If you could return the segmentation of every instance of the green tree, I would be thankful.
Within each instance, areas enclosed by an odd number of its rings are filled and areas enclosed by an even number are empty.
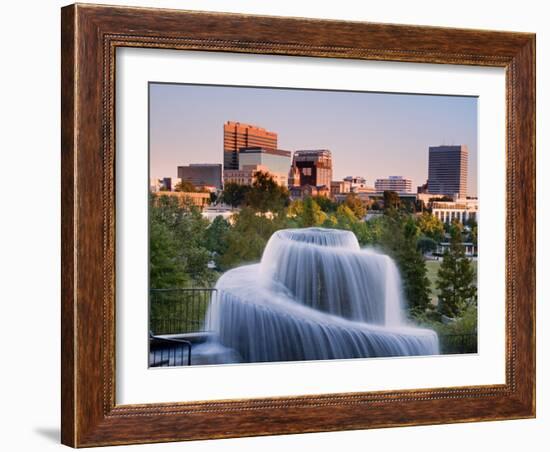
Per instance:
[[[477,353],[477,306],[468,306],[462,314],[452,322],[447,322],[443,323],[441,320],[441,314],[436,311],[429,310],[424,313],[418,313],[415,317],[415,321],[422,327],[433,329],[438,333],[440,341],[440,350],[442,354],[467,353]],[[455,341],[458,335],[459,342]]]
[[[209,222],[202,217],[201,213],[196,207],[188,205],[181,206],[177,199],[167,196],[150,195],[150,258],[151,262],[150,285],[153,288],[180,287],[189,285],[208,286],[213,282],[214,273],[208,266],[211,255],[205,245],[205,235]],[[186,277],[180,277],[182,272]],[[169,269],[170,265],[173,269]]]
[[[153,288],[163,288],[184,287],[188,284],[190,280],[189,276],[185,273],[185,266],[178,254],[177,249],[177,241],[172,231],[162,222],[152,221],[149,230],[149,244],[150,286]]]
[[[471,229],[469,235],[469,239],[477,248],[478,236],[478,229],[477,222]]]
[[[337,221],[334,215],[329,216],[324,212],[313,198],[308,196],[302,200],[296,200],[291,203],[287,211],[287,215],[291,222],[290,226],[295,227],[311,227],[315,226],[336,227]]]
[[[457,224],[453,224],[451,228],[451,234],[450,249],[445,252],[441,266],[438,272],[436,286],[439,291],[439,300],[438,307],[440,312],[445,315],[451,317],[459,317],[468,307],[477,303],[477,289],[475,283],[475,273],[470,261],[465,255],[465,251],[462,241],[462,228]]]
[[[311,198],[319,205],[319,207],[326,213],[332,213],[336,212],[338,205],[333,201],[329,198],[325,196],[315,196]]]
[[[218,199],[218,194],[215,192],[210,192],[210,204],[215,205]]]
[[[226,253],[228,248],[228,239],[231,229],[230,223],[221,216],[217,216],[207,228],[205,236],[205,247],[212,253],[215,262],[219,265],[220,257]]]
[[[473,218],[469,218],[466,223],[466,225],[468,228],[468,240],[474,244],[476,247],[477,245],[478,231],[478,226],[477,221]]]
[[[428,212],[424,211],[417,219],[417,224],[423,234],[427,237],[432,239],[437,242],[442,241],[444,237],[445,229],[443,223],[435,216]]]
[[[398,209],[401,205],[401,201],[397,192],[393,191],[386,190],[383,194],[384,210],[387,211],[394,209]]]
[[[354,194],[348,194],[345,199],[343,204],[352,211],[355,216],[359,219],[363,219],[366,214],[366,210],[365,206],[361,200]]]
[[[371,205],[370,208],[370,210],[376,211],[380,211],[381,210],[379,202],[376,200],[374,200]]]
[[[261,257],[268,240],[274,232],[287,227],[288,223],[285,214],[276,215],[271,218],[259,214],[249,207],[244,207],[239,213],[234,216],[234,223],[226,237],[227,247],[224,252],[219,258],[219,266],[224,271],[242,264],[259,261]]]
[[[424,312],[428,306],[430,298],[429,281],[427,277],[427,271],[423,256],[417,246],[417,241],[420,231],[412,217],[408,215],[395,210],[389,210],[384,219],[384,226],[381,238],[382,247],[394,258],[400,271],[403,282],[405,296],[408,301],[410,313],[419,312]]]
[[[426,253],[435,251],[437,248],[437,242],[433,239],[430,237],[423,235],[418,238],[417,242],[417,246],[420,251],[424,254]]]
[[[255,179],[251,187],[245,195],[245,201],[248,206],[257,211],[262,212],[280,212],[289,203],[289,195],[287,189],[277,184],[270,174],[262,171],[257,171],[254,175]]]
[[[328,214],[325,220],[321,225],[322,227],[327,228],[338,228],[338,219],[336,215],[337,214],[332,213]]]
[[[425,212],[426,208],[426,206],[423,200],[419,199],[418,198],[415,202],[414,200],[414,210],[417,212]]]
[[[222,202],[229,205],[233,207],[239,207],[244,204],[247,192],[251,189],[249,186],[244,185],[231,182],[229,182],[224,185],[224,189],[220,197]]]
[[[293,218],[297,217],[301,215],[303,211],[303,201],[300,199],[296,199],[291,202],[287,210],[287,215],[289,218]]]
[[[336,227],[340,229],[352,230],[354,224],[359,221],[354,211],[345,203],[342,203],[338,208],[336,214],[336,218],[337,222]]]
[[[190,182],[188,181],[182,180],[175,186],[174,190],[178,192],[186,192],[188,193],[197,191],[195,186]]]
[[[306,197],[303,202],[303,209],[301,213],[298,218],[298,222],[301,227],[308,227],[319,226],[324,223],[328,216],[323,212],[318,204],[310,197]]]
[[[433,203],[434,202],[452,202],[454,201],[453,197],[445,195],[446,196],[437,197],[433,197],[429,198],[429,204]]]
[[[379,218],[374,218],[367,221],[362,222],[358,222],[354,228],[355,233],[361,246],[372,245],[380,245],[382,240],[383,235],[385,226],[385,221],[384,217],[380,216]]]

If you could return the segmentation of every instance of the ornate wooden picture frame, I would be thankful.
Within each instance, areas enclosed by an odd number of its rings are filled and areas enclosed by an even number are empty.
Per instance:
[[[62,8],[62,419],[62,443],[75,447],[188,440],[492,420],[535,417],[535,38],[534,34],[366,23],[86,5],[76,4]],[[115,81],[116,49],[123,47],[243,53],[499,67],[506,70],[506,382],[498,385],[312,395],[248,399],[130,405],[117,405],[115,401],[115,176]]]

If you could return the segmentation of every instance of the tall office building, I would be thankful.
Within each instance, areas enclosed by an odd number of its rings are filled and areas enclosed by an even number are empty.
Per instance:
[[[292,152],[274,149],[267,149],[260,147],[249,147],[239,149],[239,164],[237,170],[228,169],[224,170],[224,183],[230,182],[248,185],[252,184],[255,179],[255,173],[258,171],[266,172],[273,177],[276,182],[282,186],[287,186],[291,157]]]
[[[277,134],[260,127],[253,125],[229,121],[224,124],[223,132],[224,130],[224,170],[239,170],[239,150],[242,148],[259,147],[270,150],[277,150]]]
[[[457,196],[464,199],[467,195],[468,157],[468,150],[466,145],[444,145],[442,146],[433,146],[429,148],[428,192],[431,194],[440,194],[450,196]]]
[[[267,167],[271,172],[288,174],[291,162],[291,152],[277,149],[268,149],[260,147],[248,147],[239,149],[239,167],[247,165],[262,165]]]
[[[332,178],[332,156],[330,150],[299,150],[294,152],[292,167],[292,171],[297,174],[300,186],[310,185],[318,187],[324,185],[330,189]]]
[[[191,164],[188,166],[178,166],[177,171],[178,177],[184,181],[192,183],[195,187],[206,186],[214,187],[218,189],[222,188],[222,164]]]
[[[401,176],[390,176],[387,178],[376,179],[375,184],[375,188],[377,192],[390,191],[401,193],[410,193],[412,188],[412,183],[411,179],[405,178]]]

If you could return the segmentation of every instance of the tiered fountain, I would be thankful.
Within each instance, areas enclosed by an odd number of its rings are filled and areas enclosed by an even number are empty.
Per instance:
[[[425,355],[438,354],[438,337],[434,331],[409,326],[403,316],[402,286],[397,268],[392,258],[374,251],[360,248],[355,235],[348,231],[318,228],[280,230],[269,239],[260,264],[243,266],[226,272],[219,280],[216,286],[218,292],[211,305],[206,320],[208,329],[215,333],[216,344],[211,344],[206,348],[232,350],[224,359],[234,362],[264,362]]]

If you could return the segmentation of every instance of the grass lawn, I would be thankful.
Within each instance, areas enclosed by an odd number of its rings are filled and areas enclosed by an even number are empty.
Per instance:
[[[442,261],[441,259],[437,261],[431,261],[433,260],[426,261],[427,275],[430,282],[431,290],[431,299],[433,304],[437,304],[437,290],[435,284],[437,277],[437,273]],[[475,272],[477,276],[477,260],[473,260],[475,261],[471,261]],[[476,281],[477,284],[477,278]]]

